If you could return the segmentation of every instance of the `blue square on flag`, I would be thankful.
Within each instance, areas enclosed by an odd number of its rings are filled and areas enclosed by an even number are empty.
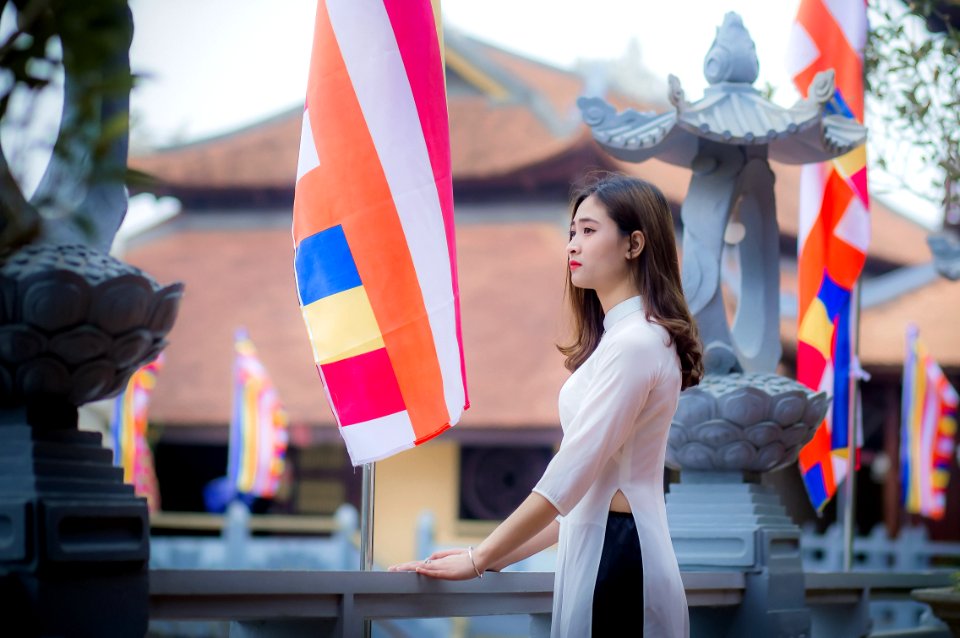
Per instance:
[[[305,306],[319,299],[360,286],[361,282],[357,268],[341,225],[337,225],[306,238],[297,246],[295,256],[295,268],[301,305]]]

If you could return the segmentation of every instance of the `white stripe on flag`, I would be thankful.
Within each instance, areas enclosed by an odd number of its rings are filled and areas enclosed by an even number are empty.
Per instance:
[[[798,248],[802,249],[812,228],[820,214],[825,184],[822,164],[806,164],[801,167],[798,210]]]
[[[309,110],[305,108],[303,117],[296,179],[298,183],[303,175],[320,165],[319,159],[313,135],[309,117]]]
[[[414,447],[415,435],[408,413],[404,411],[368,421],[340,427],[349,455],[355,466],[378,461],[401,451]]]
[[[859,197],[854,193],[847,208],[835,227],[834,235],[865,254],[868,250],[871,231],[871,222],[869,214]]]
[[[933,505],[931,501],[933,490],[933,452],[935,448],[935,440],[937,432],[938,398],[928,362],[923,373],[927,376],[924,396],[920,398],[922,405],[920,436],[920,462],[918,463],[920,476],[921,513],[928,514],[932,511]]]
[[[852,49],[862,58],[867,34],[867,20],[865,4],[859,0],[823,0],[824,5],[833,17]]]
[[[382,2],[377,0],[329,0],[327,4],[332,26],[397,208],[427,310],[444,386],[444,393],[451,426],[459,420],[465,400],[460,361],[460,347],[457,337],[450,261],[443,219],[430,161],[414,99],[390,21]]]
[[[788,74],[792,78],[799,74],[816,61],[820,54],[818,47],[802,25],[793,21],[789,37],[789,44],[787,49],[786,66]],[[797,87],[804,95],[809,87]]]
[[[939,438],[936,446],[936,450],[938,454],[945,457],[949,457],[955,447],[953,442],[950,438],[946,437]]]
[[[849,462],[846,455],[848,451],[845,449],[841,451],[833,451],[830,455],[834,478],[834,484],[839,487],[848,474],[849,468]]]
[[[834,382],[833,360],[832,356],[826,363],[820,378],[820,382],[818,386],[818,392],[825,392],[832,397],[834,390],[833,386]],[[830,420],[829,412],[826,420]],[[830,403],[831,407],[833,403],[831,399]]]

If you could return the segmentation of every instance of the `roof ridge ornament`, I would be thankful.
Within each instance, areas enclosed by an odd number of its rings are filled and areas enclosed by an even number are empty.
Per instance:
[[[826,104],[834,97],[835,91],[835,71],[831,68],[817,73],[809,86],[807,98],[800,102],[811,103],[821,106]]]
[[[715,38],[704,60],[704,74],[710,86],[726,82],[752,84],[756,81],[759,73],[759,64],[755,44],[744,25],[741,17],[736,12],[726,12],[722,25],[717,28]]]
[[[689,107],[689,103],[685,97],[685,93],[681,85],[679,78],[672,74],[668,74],[668,81],[669,89],[668,98],[669,102],[675,107],[678,113],[682,112]]]

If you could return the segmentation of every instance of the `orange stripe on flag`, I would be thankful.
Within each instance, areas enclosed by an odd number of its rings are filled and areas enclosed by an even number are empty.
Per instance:
[[[818,216],[802,247],[798,262],[798,316],[801,321],[808,311],[811,303],[817,296],[821,283],[826,261],[826,248],[823,229],[824,221],[823,216]]]
[[[831,454],[831,438],[829,428],[822,422],[811,441],[801,449],[798,460],[801,470],[805,472],[816,464],[820,462],[824,478],[824,483],[828,486],[834,486],[835,482],[832,464],[829,461]]]
[[[837,284],[847,289],[852,289],[859,277],[865,263],[866,255],[861,251],[835,236],[831,236],[828,240],[830,244],[829,250],[831,255],[831,261],[828,265],[827,270],[832,280]]]

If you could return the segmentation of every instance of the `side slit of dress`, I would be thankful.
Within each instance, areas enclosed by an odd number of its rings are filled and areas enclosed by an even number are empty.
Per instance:
[[[632,636],[642,637],[644,620],[643,565],[638,532],[632,512],[609,511],[602,550],[593,597],[592,638]]]

